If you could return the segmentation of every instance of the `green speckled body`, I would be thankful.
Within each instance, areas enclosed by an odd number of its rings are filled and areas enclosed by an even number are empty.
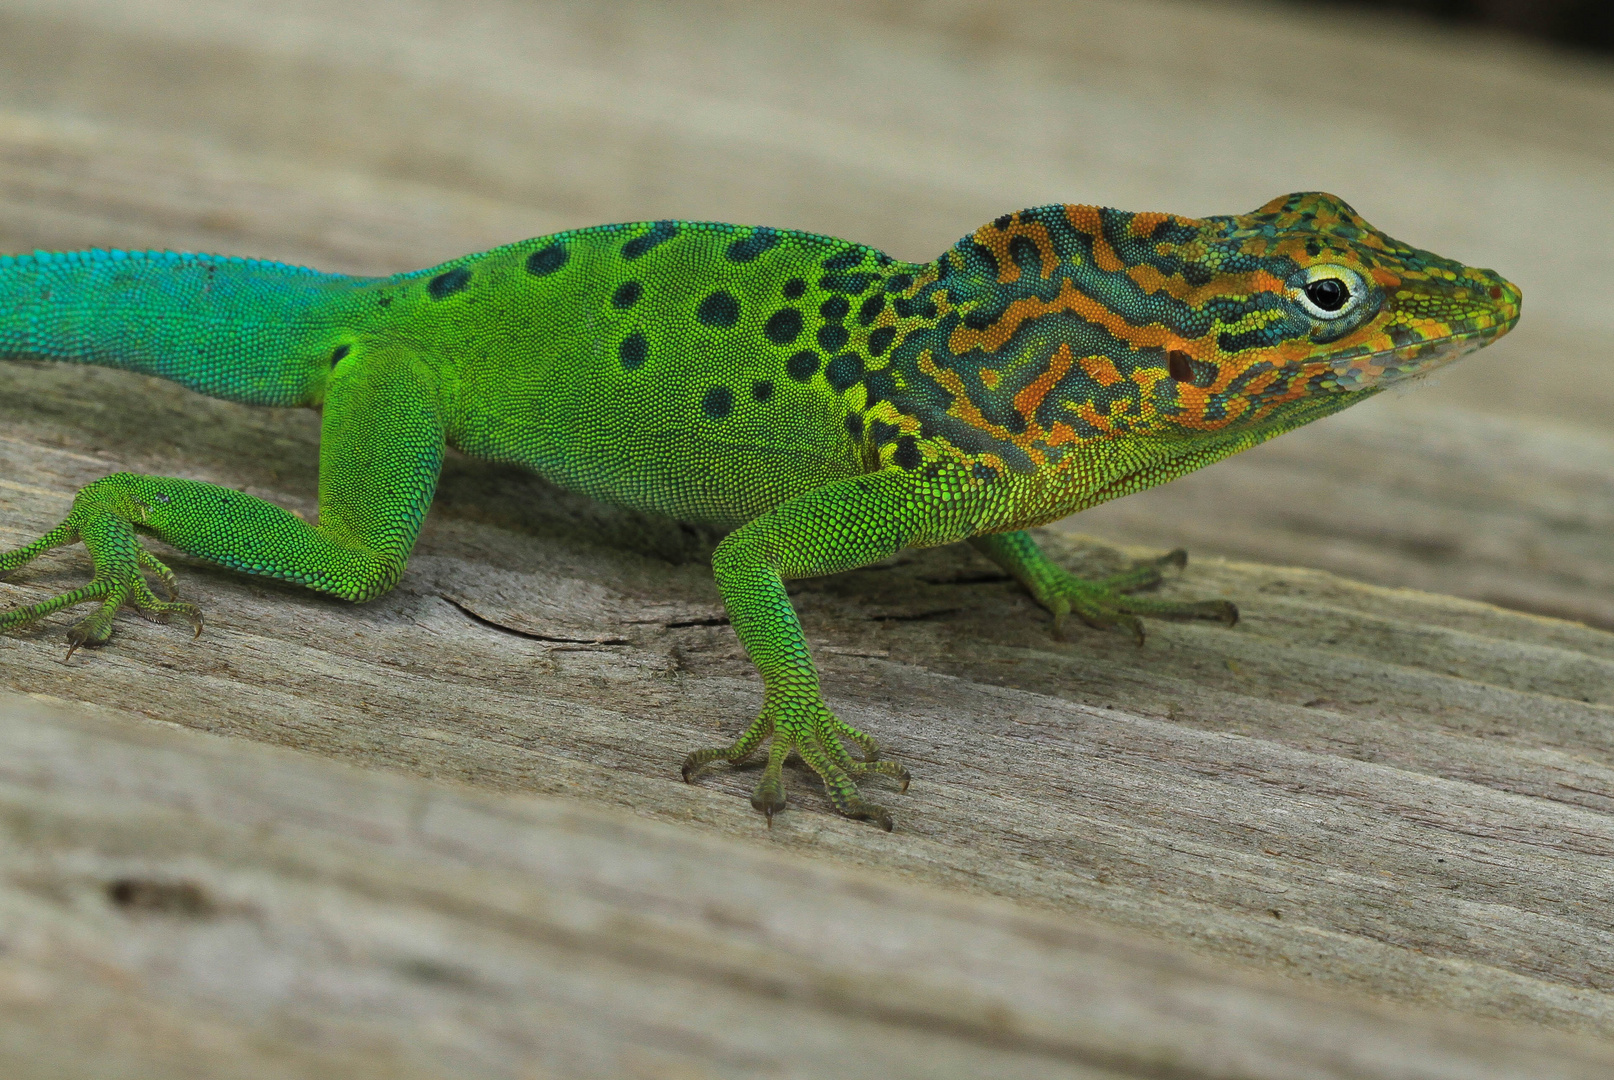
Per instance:
[[[445,447],[528,467],[563,487],[640,509],[733,528],[714,556],[714,571],[736,631],[764,677],[764,710],[734,746],[690,755],[685,777],[712,759],[738,760],[772,741],[754,804],[770,814],[784,805],[781,764],[794,751],[821,775],[838,809],[890,825],[887,813],[859,796],[857,779],[908,774],[829,710],[782,580],[864,566],[904,548],[970,540],[1054,613],[1139,635],[1137,616],[1235,618],[1228,603],[1169,604],[1128,594],[1160,580],[1154,565],[1096,583],[1079,581],[1043,557],[1023,529],[1167,480],[1338,409],[1495,339],[1518,319],[1519,292],[1502,278],[1390,240],[1331,195],[1281,197],[1249,215],[1198,219],[1056,204],[995,218],[928,264],[904,264],[866,246],[792,230],[672,221],[600,226],[527,241],[411,274],[365,280],[233,257],[93,251],[0,258],[0,355],[104,364],[158,375],[215,396],[262,405],[323,406],[319,522],[313,526],[259,499],[194,481],[119,473],[82,489],[67,520],[34,544],[0,556],[0,574],[53,547],[83,539],[96,563],[86,587],[0,616],[1,629],[92,599],[102,607],[68,634],[74,646],[106,642],[119,606],[200,620],[195,607],[152,595],[143,572],[172,587],[173,575],[138,542],[143,533],[223,565],[362,601],[390,588],[402,573],[435,489]]]
[[[656,223],[588,229],[515,246],[434,270],[426,282],[463,269],[471,274],[464,288],[440,301],[424,300],[418,279],[395,300],[428,334],[456,342],[444,358],[458,387],[448,438],[466,453],[519,463],[570,489],[668,516],[735,526],[830,480],[867,472],[862,445],[847,430],[848,405],[821,377],[791,378],[789,358],[819,349],[820,307],[834,295],[820,288],[821,263],[839,252],[890,263],[874,251],[807,234],[768,231],[776,242],[741,262],[726,255],[755,231],[708,223],[662,223],[670,238],[639,251],[633,243],[658,236]],[[557,268],[535,277],[527,265],[558,249],[567,255]]]

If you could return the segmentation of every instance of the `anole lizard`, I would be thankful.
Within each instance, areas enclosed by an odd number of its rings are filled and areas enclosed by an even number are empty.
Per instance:
[[[770,816],[786,804],[781,768],[792,751],[818,773],[840,812],[891,827],[887,810],[862,798],[857,782],[877,773],[906,785],[909,773],[829,709],[783,581],[864,566],[906,548],[969,541],[1055,614],[1142,637],[1138,617],[1237,619],[1229,602],[1173,603],[1130,594],[1160,580],[1153,564],[1101,581],[1081,581],[1043,555],[1025,530],[1183,474],[1333,412],[1489,343],[1518,320],[1521,293],[1506,279],[1391,240],[1332,195],[1300,192],[1243,215],[1199,219],[1056,203],[1001,216],[926,264],[900,262],[868,246],[793,230],[667,220],[574,229],[390,278],[351,278],[265,261],[163,252],[84,251],[0,257],[0,355],[98,364],[161,376],[211,396],[266,406],[322,406],[318,525],[252,496],[196,480],[118,473],[80,489],[67,519],[34,543],[0,556],[0,574],[80,539],[93,557],[93,580],[72,592],[0,615],[0,630],[91,600],[101,606],[67,633],[72,648],[108,642],[119,607],[201,623],[198,609],[173,597],[174,575],[141,545],[145,533],[203,560],[363,602],[398,582],[434,494],[446,446],[527,467],[562,487],[636,508],[733,529],[712,557],[718,590],[766,689],[762,713],[731,746],[691,753],[683,773],[768,750],[752,805]],[[159,600],[144,573],[169,588]]]

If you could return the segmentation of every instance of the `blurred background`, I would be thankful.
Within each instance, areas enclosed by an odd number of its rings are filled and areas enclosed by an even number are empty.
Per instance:
[[[1413,12],[1423,16],[1455,22],[1493,27],[1502,31],[1541,38],[1575,48],[1604,52],[1614,50],[1614,9],[1604,0],[1346,0],[1366,7]],[[1334,4],[1340,0],[1299,0],[1303,2]]]
[[[776,224],[856,238],[907,259],[924,259],[1003,211],[1060,200],[1198,215],[1249,211],[1278,193],[1317,188],[1337,193],[1392,236],[1508,275],[1525,290],[1524,321],[1509,338],[1414,388],[1381,398],[1169,486],[1079,515],[1065,526],[1117,540],[1325,568],[1384,584],[1420,586],[1614,628],[1614,61],[1608,59],[1609,5],[1586,0],[1218,3],[1210,0],[702,0],[610,3],[522,0],[3,0],[0,4],[0,250],[108,245],[218,250],[372,274],[413,268],[529,235],[605,221],[671,217]]]

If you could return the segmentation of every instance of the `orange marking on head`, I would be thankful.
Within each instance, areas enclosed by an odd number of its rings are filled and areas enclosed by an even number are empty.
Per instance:
[[[1093,322],[1103,326],[1115,336],[1137,346],[1159,346],[1169,331],[1157,323],[1142,327],[1133,327],[1119,315],[1080,291],[1067,279],[1061,282],[1061,291],[1053,300],[1045,301],[1036,297],[1025,297],[1012,302],[998,320],[982,330],[976,330],[962,324],[956,327],[949,339],[949,348],[957,355],[978,348],[992,353],[1001,347],[1024,321],[1057,311],[1070,310]]]
[[[1028,454],[1036,466],[1042,466],[1046,459],[1041,450],[1032,444],[1035,438],[1043,433],[1030,423],[1026,431],[1017,436],[1006,429],[987,420],[969,397],[962,380],[956,372],[938,367],[930,351],[926,350],[920,354],[918,365],[921,372],[934,380],[952,395],[953,401],[948,413],[963,422],[985,432],[1002,441],[1014,443]]]
[[[1099,354],[1095,354],[1078,358],[1077,362],[1085,373],[1103,387],[1108,387],[1124,380],[1124,376],[1119,371],[1109,357]]]
[[[1084,441],[1071,426],[1063,422],[1055,422],[1049,432],[1045,443],[1051,448],[1066,444],[1078,444]]]
[[[1032,423],[1038,408],[1052,387],[1069,372],[1074,360],[1068,343],[1061,343],[1050,359],[1048,368],[1016,395],[1013,400],[1015,408]]]
[[[1174,215],[1158,212],[1139,212],[1134,214],[1129,224],[1128,231],[1131,236],[1140,238],[1150,236],[1158,226],[1169,221],[1176,220]]]
[[[1098,412],[1091,403],[1083,401],[1077,405],[1075,411],[1081,419],[1102,432],[1109,433],[1113,431],[1113,425],[1108,417]]]
[[[1050,278],[1057,268],[1059,261],[1051,238],[1042,223],[1033,219],[1025,221],[1015,218],[1004,230],[998,230],[994,224],[983,225],[972,234],[972,239],[992,252],[998,263],[998,282],[1006,284],[1018,281],[1021,272],[1019,266],[1011,256],[1009,249],[1012,239],[1018,236],[1026,236],[1036,244],[1040,258],[1040,276],[1044,279]]]
[[[1075,228],[1089,235],[1092,239],[1094,261],[1099,268],[1108,272],[1120,272],[1125,265],[1103,235],[1103,225],[1099,208],[1088,205],[1066,205],[1067,218]]]
[[[1389,271],[1375,266],[1370,270],[1371,275],[1377,284],[1385,288],[1398,288],[1402,283],[1402,279]]]

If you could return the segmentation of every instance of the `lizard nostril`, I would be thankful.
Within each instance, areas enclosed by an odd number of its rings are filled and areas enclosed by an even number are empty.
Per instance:
[[[1493,285],[1488,290],[1490,298],[1493,300],[1498,300],[1502,299],[1503,291],[1500,286]]]
[[[1194,382],[1194,375],[1190,357],[1184,352],[1177,350],[1173,350],[1168,353],[1167,360],[1168,372],[1171,378],[1180,382]]]

